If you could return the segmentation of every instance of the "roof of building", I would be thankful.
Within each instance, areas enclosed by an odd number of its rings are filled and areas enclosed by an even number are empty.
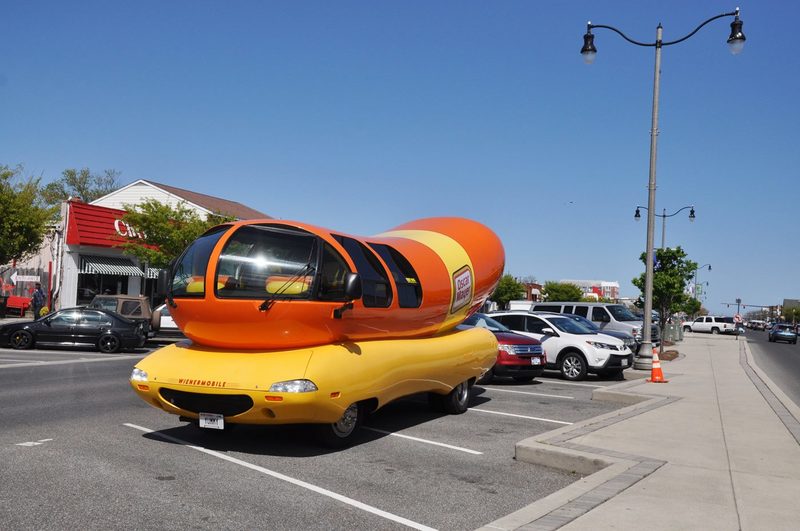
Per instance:
[[[237,202],[183,189],[165,184],[147,180],[142,180],[150,185],[155,186],[215,213],[220,213],[232,216],[238,219],[257,219],[262,218],[273,219],[268,215]]]

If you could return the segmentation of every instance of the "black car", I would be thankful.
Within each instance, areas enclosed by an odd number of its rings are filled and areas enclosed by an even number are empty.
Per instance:
[[[65,309],[49,314],[35,321],[18,322],[0,326],[0,346],[10,346],[15,349],[28,349],[34,346],[92,346],[105,353],[112,353],[124,349],[130,349],[143,346],[146,340],[146,332],[143,324],[131,321],[117,314],[103,310],[82,308]]]

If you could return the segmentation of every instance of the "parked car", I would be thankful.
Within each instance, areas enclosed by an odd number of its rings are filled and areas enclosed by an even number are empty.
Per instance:
[[[796,344],[797,342],[797,333],[794,326],[790,324],[780,323],[781,324],[776,324],[768,331],[768,341],[770,342],[785,341],[789,343]]]
[[[592,321],[582,316],[575,314],[562,314],[578,322],[596,333],[615,337],[623,341],[624,344],[634,353],[637,349],[637,343],[634,337],[630,333],[612,330],[602,330]]]
[[[499,322],[482,313],[476,313],[465,320],[458,328],[483,327],[493,332],[498,342],[498,352],[496,364],[476,383],[483,384],[490,383],[494,377],[510,377],[519,382],[529,382],[543,373],[546,362],[541,342],[535,339],[521,334],[515,333]]]
[[[117,314],[103,310],[80,307],[60,310],[49,314],[37,320],[12,323],[0,327],[0,346],[10,346],[15,349],[29,349],[35,346],[72,346],[95,347],[102,352],[111,353],[126,349],[131,349],[143,346],[146,340],[145,324],[131,321]]]
[[[682,324],[684,332],[703,332],[715,334],[725,333],[732,334],[736,332],[735,324],[732,317],[712,316],[700,316],[693,321]]]
[[[148,337],[153,337],[160,327],[160,316],[151,309],[149,298],[143,295],[127,295],[123,294],[117,295],[104,294],[100,295],[96,295],[89,304],[87,308],[99,309],[110,311],[133,321],[143,323]]]
[[[546,368],[558,369],[564,378],[570,380],[583,380],[588,372],[603,375],[618,375],[631,366],[633,361],[633,353],[620,339],[602,334],[598,334],[565,315],[547,312],[506,311],[492,314],[491,317],[514,331],[539,340],[542,344],[546,358]]]
[[[154,312],[158,314],[160,319],[159,328],[155,335],[156,338],[173,339],[181,339],[186,337],[174,321],[169,311],[169,308],[165,303],[155,308]]]
[[[637,354],[643,339],[642,331],[643,327],[643,318],[634,314],[623,304],[598,302],[594,303],[584,302],[549,302],[532,302],[527,310],[532,311],[549,312],[580,315],[593,322],[602,332],[611,331],[625,332],[631,334],[637,342],[636,346],[632,351]],[[659,327],[655,324],[651,324],[651,341],[654,345],[660,342]]]

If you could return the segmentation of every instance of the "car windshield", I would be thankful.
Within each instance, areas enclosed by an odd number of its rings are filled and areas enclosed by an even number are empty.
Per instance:
[[[565,316],[563,317],[549,317],[548,321],[560,331],[571,334],[585,335],[594,334],[596,333],[583,325],[572,319]]]
[[[477,313],[467,318],[463,323],[465,326],[486,328],[493,332],[510,332],[509,328],[484,314]]]
[[[573,314],[564,314],[568,317],[579,323],[589,329],[596,332],[596,331],[600,330],[598,326],[594,323],[588,319],[582,316]]]
[[[622,305],[610,305],[606,307],[616,321],[641,321],[642,319],[633,314],[629,309]]]
[[[776,325],[776,330],[781,331],[792,331],[792,326],[790,325]]]

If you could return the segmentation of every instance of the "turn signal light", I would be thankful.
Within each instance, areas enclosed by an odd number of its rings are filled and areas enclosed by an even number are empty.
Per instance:
[[[277,402],[284,400],[282,396],[274,396],[266,395],[265,398],[266,401],[270,401]]]

